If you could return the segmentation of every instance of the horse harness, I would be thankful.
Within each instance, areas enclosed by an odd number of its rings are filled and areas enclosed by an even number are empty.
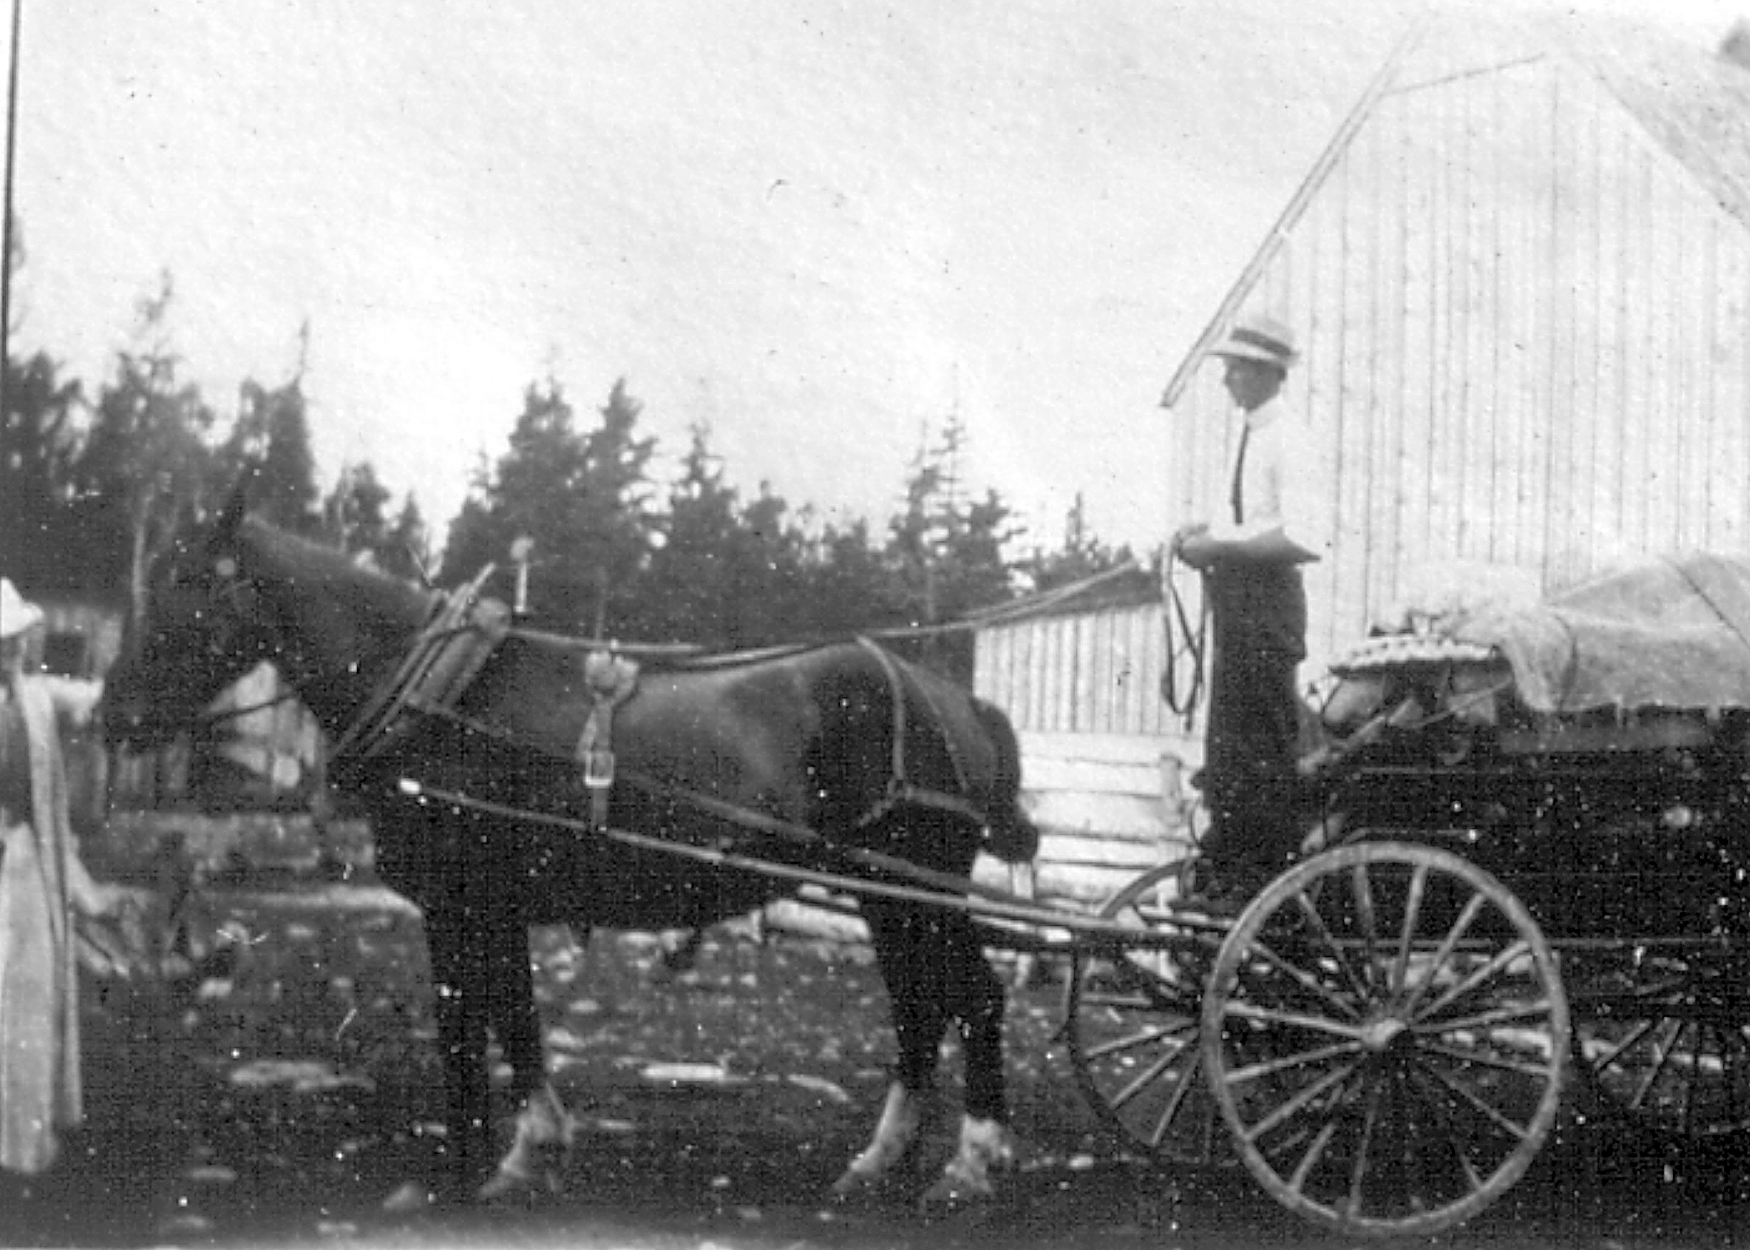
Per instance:
[[[511,612],[503,603],[479,594],[492,569],[490,565],[466,585],[440,599],[428,621],[392,673],[337,738],[332,756],[378,759],[412,733],[421,718],[437,718],[518,746],[531,746],[502,728],[457,711],[457,702],[506,638],[522,633],[511,624]],[[590,828],[598,832],[606,828],[610,791],[617,778],[612,735],[616,709],[635,693],[641,665],[618,644],[565,639],[584,648],[583,670],[590,708],[571,758],[582,770],[590,798]],[[907,693],[913,691],[947,724],[931,692],[919,683],[907,682],[895,659],[868,638],[856,639],[875,658],[890,688],[893,719],[890,777],[883,797],[853,823],[857,830],[874,825],[902,807],[925,808],[968,819],[983,828],[989,823],[983,809],[961,795],[917,784],[910,779],[905,748]],[[794,831],[792,825],[697,791],[630,774],[623,779],[641,789],[684,801],[726,820],[767,831]],[[950,732],[941,736],[957,788],[968,789],[965,767]]]

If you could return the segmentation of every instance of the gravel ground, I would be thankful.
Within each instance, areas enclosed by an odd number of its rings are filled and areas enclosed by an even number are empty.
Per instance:
[[[924,1219],[914,1201],[949,1151],[959,1084],[957,1057],[945,1064],[940,1111],[911,1170],[875,1198],[849,1207],[826,1201],[827,1188],[875,1122],[893,1046],[880,979],[859,951],[790,939],[713,938],[689,975],[664,978],[651,937],[599,934],[582,946],[564,929],[535,931],[537,978],[554,1081],[584,1126],[556,1191],[486,1209],[385,1211],[385,1200],[430,1171],[439,1139],[439,1079],[417,915],[382,890],[325,887],[271,893],[225,892],[216,901],[256,939],[234,979],[177,996],[160,987],[94,981],[86,998],[88,1121],[59,1172],[23,1191],[0,1192],[0,1236],[6,1244],[738,1247],[988,1246],[1211,1247],[1347,1245],[1289,1217],[1236,1168],[1164,1169],[1124,1157],[1081,1102],[1058,1031],[1060,989],[1050,984],[1011,994],[1008,1065],[1015,1127],[1029,1145],[1025,1164],[1001,1203],[941,1220]],[[1719,1246],[1750,1240],[1741,1209],[1742,1158],[1663,1155],[1587,1121],[1578,1110],[1517,1189],[1472,1224],[1431,1244],[1456,1247]]]

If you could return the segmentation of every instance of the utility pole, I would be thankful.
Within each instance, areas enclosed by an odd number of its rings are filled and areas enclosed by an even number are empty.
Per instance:
[[[3,428],[8,408],[8,386],[10,351],[12,264],[14,245],[14,187],[22,0],[12,0],[7,96],[7,110],[3,200],[4,222],[0,229],[0,428]]]

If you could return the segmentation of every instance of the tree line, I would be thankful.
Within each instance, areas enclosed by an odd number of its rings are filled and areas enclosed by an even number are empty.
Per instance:
[[[433,536],[412,492],[397,502],[369,462],[348,463],[325,489],[317,480],[301,357],[289,377],[273,383],[245,380],[231,412],[222,415],[190,381],[170,334],[174,289],[167,275],[140,305],[131,340],[94,391],[68,377],[47,351],[8,364],[0,465],[0,571],[29,587],[60,589],[139,604],[149,566],[179,530],[246,477],[253,507],[266,520],[345,550],[395,576],[454,587],[492,563],[500,572],[492,592],[508,599],[515,593],[515,552],[525,566],[529,619],[559,632],[727,649],[877,630],[925,630],[1024,593],[1069,584],[1129,560],[1087,530],[1079,496],[1056,546],[1029,545],[1013,510],[996,490],[972,496],[959,478],[966,429],[952,416],[907,466],[895,512],[879,530],[865,520],[826,521],[809,505],[794,507],[763,484],[749,495],[734,486],[705,426],[695,426],[672,481],[657,480],[658,440],[640,430],[641,403],[620,379],[598,408],[579,410],[556,379],[530,383],[502,454],[478,466],[434,568]]]

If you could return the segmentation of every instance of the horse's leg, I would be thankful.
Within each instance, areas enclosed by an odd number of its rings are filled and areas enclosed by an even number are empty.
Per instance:
[[[930,955],[937,943],[930,934],[942,914],[868,898],[861,905],[889,998],[899,1053],[895,1071],[876,1130],[868,1146],[854,1158],[833,1187],[835,1194],[848,1197],[881,1181],[914,1144],[932,1093],[939,1045],[948,1019],[940,976],[941,964]]]
[[[516,1108],[511,1145],[477,1195],[488,1200],[531,1187],[540,1177],[552,1188],[559,1186],[551,1155],[572,1145],[577,1124],[546,1077],[538,1008],[534,996],[528,926],[512,900],[492,908],[481,927],[487,939],[483,953],[489,985],[488,1020],[511,1072],[511,1097]]]
[[[941,944],[934,956],[940,960],[945,1008],[959,1021],[965,1066],[965,1102],[957,1149],[938,1180],[925,1195],[925,1202],[954,1202],[994,1195],[993,1173],[1012,1169],[1016,1159],[1016,1140],[1008,1125],[1002,1038],[1005,998],[1002,982],[990,966],[970,915],[958,912],[945,914],[935,932]]]
[[[457,1196],[469,1194],[486,1172],[490,1093],[486,1053],[489,1023],[487,1010],[488,982],[466,914],[458,904],[425,908],[425,928],[433,983],[438,1039],[445,1080],[447,1137],[444,1152],[449,1162],[445,1188]]]

